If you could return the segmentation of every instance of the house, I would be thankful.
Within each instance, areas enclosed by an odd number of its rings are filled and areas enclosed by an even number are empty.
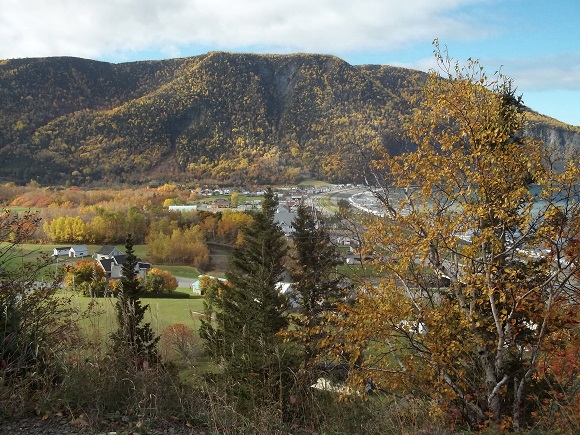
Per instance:
[[[287,237],[291,235],[294,231],[294,228],[292,227],[292,223],[297,213],[292,212],[285,207],[279,207],[274,216],[274,222],[279,225],[281,229]]]
[[[88,249],[83,245],[78,245],[76,246],[72,246],[69,250],[68,256],[70,257],[77,258],[83,258],[88,256]]]
[[[353,241],[350,237],[344,236],[338,236],[336,240],[337,245],[342,246],[351,246],[352,243],[353,245]]]
[[[205,277],[212,279],[217,279],[222,282],[226,282],[228,281],[224,278],[217,278],[213,276],[207,275],[198,275],[198,280],[194,281],[191,285],[192,293],[196,295],[203,295],[203,289],[201,284],[201,280],[204,276]]]
[[[360,254],[356,255],[347,255],[345,259],[345,263],[348,264],[362,264],[362,258]]]
[[[230,201],[229,201],[225,199],[217,199],[213,201],[212,206],[215,208],[229,208],[230,206]]]
[[[104,258],[97,258],[95,261],[97,265],[101,267],[101,269],[103,269],[105,276],[107,280],[111,278],[111,270],[113,261],[112,259]]]
[[[117,248],[113,246],[105,245],[97,251],[95,255],[97,260],[98,259],[104,259],[102,258],[110,259],[114,257],[114,256],[123,255],[123,253]]]
[[[54,257],[65,256],[69,256],[69,254],[71,247],[57,247],[53,249],[53,255]]]
[[[121,279],[123,276],[123,270],[122,272],[123,265],[126,260],[126,255],[117,255],[112,258],[108,258],[96,259],[97,263],[104,271],[107,279]],[[144,278],[153,266],[149,263],[138,261],[135,267],[136,272],[138,277]]]

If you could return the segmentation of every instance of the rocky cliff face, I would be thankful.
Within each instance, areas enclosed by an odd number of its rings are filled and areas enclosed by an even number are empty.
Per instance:
[[[563,160],[574,158],[578,158],[578,154],[580,150],[580,128],[563,125],[559,123],[535,122],[528,127],[526,131],[528,135],[543,142],[548,149],[553,149],[555,153]]]

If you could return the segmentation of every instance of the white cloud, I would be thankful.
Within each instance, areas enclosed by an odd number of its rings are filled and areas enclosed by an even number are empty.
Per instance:
[[[437,36],[443,39],[482,35],[486,30],[472,17],[454,14],[459,8],[478,2],[471,0],[260,0],[12,0],[3,0],[2,13],[0,17],[0,58],[66,55],[95,58],[109,57],[135,51],[152,50],[174,53],[189,46],[209,47],[213,49],[236,50],[258,46],[273,52],[303,51],[324,53],[397,48]]]
[[[548,90],[575,91],[580,91],[580,53],[565,54],[537,56],[526,58],[512,58],[508,59],[488,58],[479,59],[481,64],[489,74],[501,68],[501,72],[512,79],[516,87],[527,92],[540,92]],[[433,56],[418,59],[412,62],[391,62],[390,64],[424,71],[437,70],[436,62]],[[463,59],[455,59],[461,63]]]
[[[435,67],[430,44],[434,37],[450,45],[451,54],[461,60],[456,49],[480,58],[489,72],[501,65],[523,93],[535,92],[543,96],[548,89],[580,91],[580,56],[574,44],[577,40],[576,26],[564,26],[571,16],[549,18],[557,10],[548,5],[522,8],[522,0],[354,0],[0,0],[0,59],[54,56],[74,56],[112,61],[167,58],[193,55],[215,50],[280,53],[305,52],[332,54],[361,63],[386,63],[424,70]],[[572,96],[565,108],[579,118],[579,109]],[[567,55],[557,54],[567,50]]]
[[[551,55],[526,59],[521,59],[511,60],[507,69],[506,67],[506,73],[511,76],[519,87],[532,91],[542,91],[548,89],[567,90],[580,91],[580,53],[572,53],[568,54]]]

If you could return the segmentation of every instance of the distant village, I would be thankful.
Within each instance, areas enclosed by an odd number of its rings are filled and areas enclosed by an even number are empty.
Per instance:
[[[234,193],[232,189],[204,189],[194,192],[209,199],[198,204],[190,205],[168,205],[170,211],[184,212],[201,211],[217,212],[224,210],[241,211],[258,210],[261,206],[261,197],[265,194],[263,190],[237,192],[244,197],[245,201],[233,207],[230,200],[223,197]],[[102,270],[107,281],[122,278],[122,268],[127,255],[114,246],[105,245],[92,255],[85,245],[54,247],[53,255],[57,262],[63,257],[78,259],[93,258],[96,266]],[[277,189],[279,205],[274,218],[276,222],[287,237],[290,237],[293,231],[292,223],[296,216],[298,205],[303,202],[312,205],[311,198],[316,195],[330,192],[331,190],[350,186],[324,186],[326,187],[301,189],[297,188]],[[346,264],[361,264],[364,260],[358,252],[360,243],[351,237],[337,231],[332,233],[333,240],[337,247],[342,247],[341,253]],[[153,265],[139,259],[135,271],[139,277],[145,277]],[[199,283],[197,280],[192,286],[193,292],[199,294]],[[247,199],[251,197],[257,199]]]

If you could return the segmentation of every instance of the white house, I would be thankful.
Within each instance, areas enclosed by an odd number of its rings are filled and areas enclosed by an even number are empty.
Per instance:
[[[292,223],[297,214],[289,210],[285,207],[279,207],[274,216],[274,222],[279,225],[281,229],[287,237],[291,235],[294,231],[294,228],[292,227]]]
[[[69,254],[68,252],[69,257],[78,258],[83,258],[88,256],[88,249],[83,245],[78,245],[76,246],[72,246],[69,250]]]
[[[69,254],[71,247],[57,247],[53,249],[53,255],[54,257],[63,256],[69,256]]]
[[[217,278],[213,276],[207,275],[198,275],[198,280],[194,281],[191,285],[192,293],[196,295],[203,295],[203,290],[201,284],[201,280],[203,277],[207,277],[211,279],[217,279],[222,282],[226,282],[228,281],[224,278]]]
[[[96,252],[96,259],[102,259],[104,258],[111,259],[116,256],[123,255],[123,252],[121,251],[117,248],[113,246],[107,245],[105,245]]]

